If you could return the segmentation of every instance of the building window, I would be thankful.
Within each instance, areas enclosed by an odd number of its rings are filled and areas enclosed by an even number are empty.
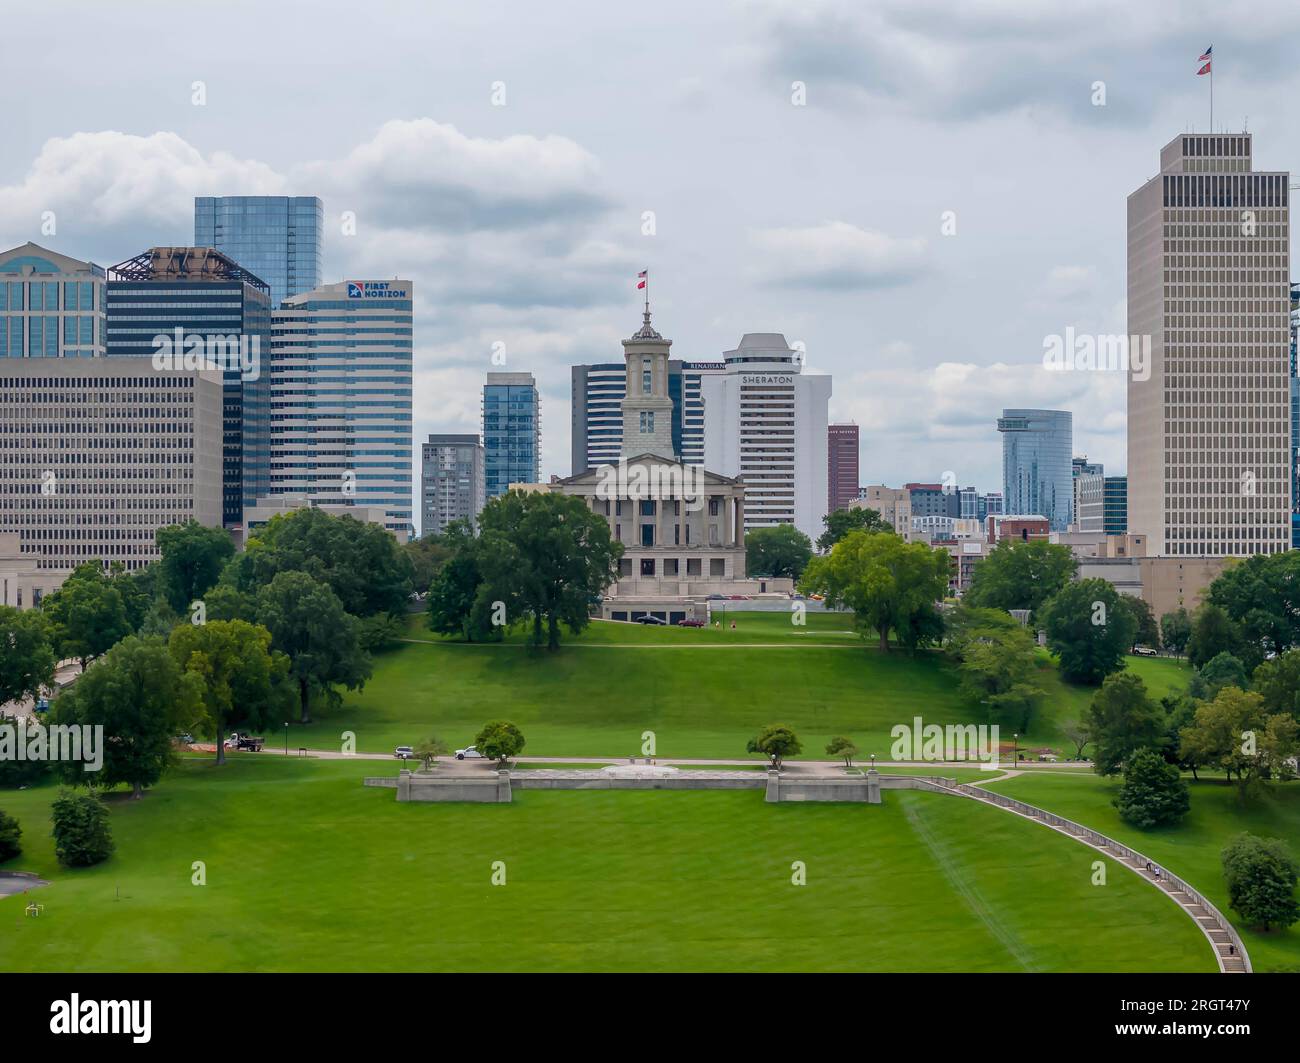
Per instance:
[[[687,558],[687,576],[701,576],[701,559],[697,558]]]
[[[641,524],[641,545],[644,547],[654,547],[654,524]]]
[[[715,577],[723,577],[725,574],[725,558],[710,558],[710,576]]]
[[[655,558],[642,558],[640,562],[640,571],[642,577],[655,577]]]
[[[679,561],[675,558],[670,558],[664,560],[664,576],[677,576],[679,572]]]
[[[650,369],[644,369],[642,376],[642,389],[644,394],[650,394],[652,390],[652,373]]]
[[[645,499],[640,501],[640,510],[642,516],[653,517],[655,514],[655,500]]]
[[[640,411],[640,431],[644,434],[653,434],[655,430],[654,425],[654,411]]]

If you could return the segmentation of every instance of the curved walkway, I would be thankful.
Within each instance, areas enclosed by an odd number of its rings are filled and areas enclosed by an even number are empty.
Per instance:
[[[945,792],[986,802],[1028,819],[1035,820],[1092,848],[1115,860],[1149,882],[1181,907],[1198,926],[1212,945],[1220,971],[1224,973],[1251,973],[1249,955],[1238,934],[1227,919],[1210,901],[1184,881],[1142,854],[1094,830],[1041,809],[982,788],[983,784],[969,785],[938,777],[927,777],[916,782],[927,784],[937,792]]]

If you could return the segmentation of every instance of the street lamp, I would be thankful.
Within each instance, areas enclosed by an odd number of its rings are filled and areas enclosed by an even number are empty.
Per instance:
[[[1013,733],[1013,768],[1018,765],[1018,733]]]
[[[284,725],[285,729],[285,755],[288,756],[289,752],[289,728],[290,724],[287,720]]]
[[[876,754],[872,753],[870,755],[871,766],[871,770],[875,771],[875,766]]]

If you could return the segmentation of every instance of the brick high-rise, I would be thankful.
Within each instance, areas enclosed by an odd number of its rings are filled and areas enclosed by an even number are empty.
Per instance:
[[[830,424],[827,431],[828,447],[828,513],[847,508],[859,495],[859,427],[855,424]]]

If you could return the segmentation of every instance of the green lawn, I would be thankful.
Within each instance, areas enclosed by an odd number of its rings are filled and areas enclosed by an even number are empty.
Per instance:
[[[1243,831],[1286,840],[1296,855],[1300,857],[1300,782],[1273,786],[1257,803],[1238,804],[1235,788],[1217,780],[1189,781],[1192,800],[1190,816],[1176,828],[1142,831],[1125,824],[1111,804],[1120,787],[1120,779],[1108,780],[1094,775],[1026,774],[993,783],[989,788],[1080,822],[1135,848],[1169,868],[1203,893],[1238,926],[1256,971],[1300,971],[1300,924],[1284,932],[1258,933],[1243,927],[1229,908],[1220,863],[1220,851],[1230,836]]]
[[[806,757],[824,758],[824,745],[836,734],[852,736],[862,753],[889,759],[890,729],[917,716],[941,724],[985,721],[981,710],[958,694],[956,669],[937,651],[883,653],[855,636],[846,614],[808,613],[808,627],[793,626],[783,613],[730,613],[738,629],[684,629],[595,621],[581,637],[567,636],[558,652],[527,647],[523,632],[513,632],[505,643],[471,644],[438,638],[422,628],[422,615],[410,617],[409,642],[376,657],[374,675],[360,693],[345,692],[341,709],[318,708],[314,725],[292,730],[291,745],[338,749],[345,731],[354,732],[359,751],[384,752],[435,734],[454,747],[470,744],[485,720],[505,717],[519,725],[527,738],[526,755],[622,757],[641,755],[643,732],[654,731],[658,757],[744,758],[746,742],[767,722],[785,722],[797,729]],[[1078,717],[1095,691],[1062,683],[1045,653],[1040,674],[1049,696],[1020,748],[1064,747],[1057,723]],[[1182,682],[1183,666],[1174,661],[1131,658],[1129,663],[1157,693]]]
[[[520,792],[509,806],[398,804],[392,790],[364,789],[359,783],[375,764],[241,755],[224,769],[189,759],[141,802],[112,799],[117,855],[97,868],[68,872],[56,866],[47,827],[52,788],[0,793],[0,805],[23,822],[27,852],[6,868],[36,871],[54,884],[31,895],[46,906],[40,919],[22,918],[23,897],[0,899],[0,971],[448,971],[881,970],[982,971],[1213,970],[1211,950],[1198,929],[1167,899],[1115,864],[1104,887],[1091,886],[1093,851],[1039,826],[962,798],[888,791],[884,805],[764,804],[760,792]],[[493,861],[505,861],[507,885],[489,885]],[[806,864],[807,886],[790,884],[792,861]],[[191,885],[193,861],[206,862],[207,886]]]

